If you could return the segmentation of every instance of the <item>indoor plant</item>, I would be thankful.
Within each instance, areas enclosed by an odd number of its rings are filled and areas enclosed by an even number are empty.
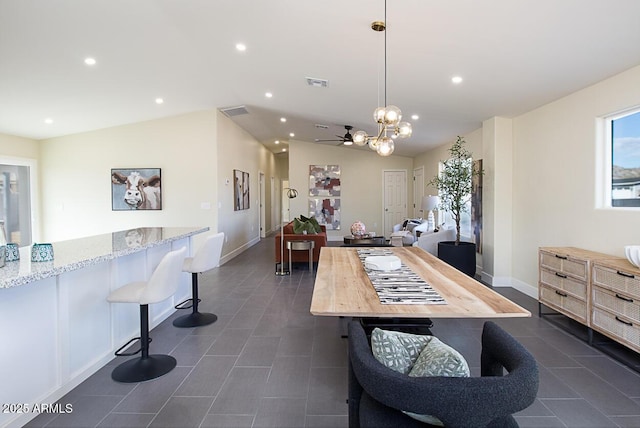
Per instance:
[[[476,176],[483,174],[482,170],[474,166],[472,155],[463,144],[467,142],[459,135],[449,150],[450,158],[442,162],[443,167],[439,175],[433,178],[428,184],[435,187],[438,191],[440,198],[440,208],[450,212],[456,224],[456,241],[443,241],[438,244],[438,257],[462,271],[472,276],[475,274],[475,243],[469,242],[461,242],[460,225],[461,215],[468,210],[467,203],[471,197],[472,179]]]

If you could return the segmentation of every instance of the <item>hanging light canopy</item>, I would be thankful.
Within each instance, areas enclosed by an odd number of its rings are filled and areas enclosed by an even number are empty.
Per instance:
[[[353,134],[353,141],[355,145],[363,146],[367,144],[372,150],[376,150],[379,155],[384,156],[388,156],[393,153],[395,146],[394,138],[407,138],[411,136],[412,132],[412,127],[410,123],[401,121],[402,117],[402,112],[396,105],[387,105],[386,87],[387,85],[387,49],[386,24],[387,20],[386,11],[386,0],[385,0],[384,21],[375,21],[371,24],[371,28],[375,31],[379,32],[384,31],[384,107],[380,107],[376,108],[373,114],[374,119],[378,126],[378,131],[376,136],[370,136],[364,131],[358,131]]]

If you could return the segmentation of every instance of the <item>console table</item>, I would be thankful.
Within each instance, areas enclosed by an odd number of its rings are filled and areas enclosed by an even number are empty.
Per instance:
[[[550,315],[542,312],[542,305],[570,318],[587,327],[588,342],[593,345],[593,330],[636,352],[640,352],[640,285],[640,269],[631,264],[626,258],[619,257],[573,247],[540,247],[539,252],[539,315]]]

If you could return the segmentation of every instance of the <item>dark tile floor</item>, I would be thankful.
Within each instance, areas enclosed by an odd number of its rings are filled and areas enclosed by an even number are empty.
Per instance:
[[[164,377],[141,384],[120,384],[111,380],[110,371],[123,360],[117,358],[61,399],[62,403],[73,403],[73,413],[57,415],[41,415],[29,423],[32,427],[347,427],[347,342],[340,336],[344,329],[344,319],[311,316],[309,310],[314,278],[303,265],[284,277],[274,275],[272,238],[268,238],[221,267],[203,275],[200,281],[201,311],[215,312],[220,319],[212,325],[191,329],[179,329],[172,326],[173,316],[152,331],[151,353],[169,353],[177,359],[178,367]],[[506,319],[497,321],[515,336],[535,355],[540,367],[540,387],[536,403],[516,416],[522,427],[640,427],[640,375],[538,316],[536,301],[508,287],[496,290],[530,310],[534,316],[526,319]],[[478,371],[482,320],[437,320],[431,332],[463,353],[474,372]]]

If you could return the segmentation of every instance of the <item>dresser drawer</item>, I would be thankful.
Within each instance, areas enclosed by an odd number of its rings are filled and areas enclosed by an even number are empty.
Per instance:
[[[599,264],[593,264],[592,283],[594,285],[600,286],[623,293],[626,296],[636,298],[640,301],[640,277],[636,275],[620,270],[613,269]]]
[[[539,300],[546,305],[576,320],[585,324],[587,323],[587,305],[586,301],[580,300],[565,292],[548,286],[543,283],[539,283]]]
[[[584,281],[580,281],[561,273],[549,271],[545,269],[540,269],[540,281],[547,285],[567,292],[577,298],[585,300],[587,299],[587,283]]]
[[[591,327],[615,340],[616,340],[637,351],[640,351],[640,325],[624,317],[615,315],[605,310],[594,307],[592,312]]]
[[[540,255],[540,267],[546,268],[553,271],[574,276],[578,279],[586,281],[588,274],[588,262],[584,260],[575,259],[569,256],[561,254],[549,253],[541,250]]]
[[[635,323],[640,323],[640,300],[637,300],[616,292],[596,286],[592,286],[592,304],[594,309],[596,308],[604,309],[614,314],[622,315]]]

